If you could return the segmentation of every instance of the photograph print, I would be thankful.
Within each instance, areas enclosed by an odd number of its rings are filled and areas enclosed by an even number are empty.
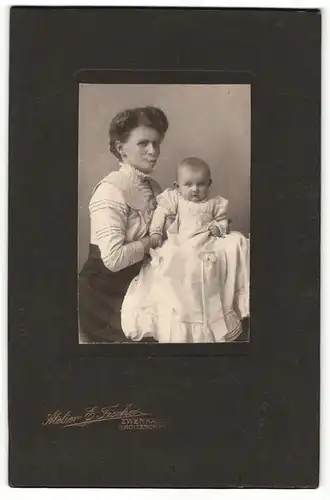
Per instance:
[[[79,344],[140,343],[177,344],[250,342],[250,301],[250,179],[251,157],[251,84],[113,84],[79,83],[78,279]]]

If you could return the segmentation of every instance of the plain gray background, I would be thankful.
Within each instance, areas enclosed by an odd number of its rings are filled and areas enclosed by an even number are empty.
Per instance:
[[[229,200],[229,217],[233,220],[232,227],[248,236],[250,220],[250,132],[251,121],[250,85],[122,85],[100,84],[80,84],[79,93],[79,211],[78,232],[79,270],[87,257],[90,233],[88,206],[93,189],[97,182],[111,171],[118,168],[118,161],[108,150],[108,135],[109,123],[116,113],[127,108],[151,105],[160,107],[166,113],[169,123],[169,128],[161,147],[161,153],[155,169],[154,177],[160,184],[163,189],[171,187],[176,177],[176,167],[183,158],[190,156],[200,157],[208,163],[212,172],[212,194],[223,196]]]

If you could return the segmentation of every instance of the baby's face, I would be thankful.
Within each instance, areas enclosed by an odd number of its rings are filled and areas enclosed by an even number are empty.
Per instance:
[[[192,168],[188,166],[180,166],[178,174],[178,184],[179,190],[184,199],[189,201],[198,202],[203,201],[208,195],[211,183],[211,180],[209,174],[205,169],[201,168]]]

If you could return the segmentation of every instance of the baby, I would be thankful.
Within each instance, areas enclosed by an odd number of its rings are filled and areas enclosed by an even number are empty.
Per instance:
[[[212,183],[210,170],[208,165],[202,160],[198,158],[187,158],[178,165],[177,179],[174,190],[168,189],[158,197],[157,201],[158,205],[154,213],[150,229],[151,241],[151,247],[156,248],[162,245],[164,237],[164,226],[169,228],[168,224],[174,221],[178,215],[176,228],[180,235],[193,236],[194,232],[198,233],[206,228],[212,236],[219,237],[224,237],[228,231],[228,220],[226,215],[227,201],[223,198],[219,197],[211,199],[208,198],[210,189]],[[194,210],[191,204],[201,204]]]
[[[242,330],[241,320],[249,314],[249,298],[248,246],[246,238],[242,234],[235,232],[228,233],[227,200],[219,196],[210,197],[211,175],[209,167],[203,160],[196,158],[187,158],[178,165],[177,179],[174,189],[167,189],[157,197],[157,204],[150,227],[152,263],[144,263],[139,274],[131,283],[124,300],[122,308],[122,328],[128,338],[136,340],[152,336],[161,343],[231,342],[239,336]],[[167,228],[167,241],[163,233]]]

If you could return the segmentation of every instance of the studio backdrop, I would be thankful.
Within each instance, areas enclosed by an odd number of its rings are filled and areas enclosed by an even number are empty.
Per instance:
[[[78,265],[80,269],[86,259],[88,251],[90,227],[88,206],[93,189],[99,180],[112,171],[118,169],[118,162],[110,152],[108,135],[109,123],[116,113],[127,108],[151,105],[161,108],[165,113],[169,122],[169,128],[161,147],[161,153],[153,176],[164,189],[172,186],[176,178],[176,169],[179,162],[184,158],[193,156],[200,157],[209,164],[212,174],[212,196],[221,195],[229,200],[228,216],[232,221],[232,228],[243,233],[248,238],[250,231],[250,166],[251,148],[250,144],[251,114],[250,85],[158,85],[152,84],[144,85],[80,84],[79,93],[79,178]]]

